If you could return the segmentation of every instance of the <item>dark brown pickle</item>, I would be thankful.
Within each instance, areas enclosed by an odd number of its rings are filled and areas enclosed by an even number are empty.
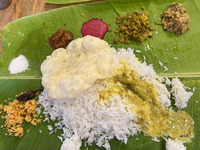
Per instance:
[[[74,39],[74,35],[69,31],[63,30],[61,27],[57,32],[50,37],[48,38],[49,44],[50,45],[52,49],[62,48],[66,48],[70,42]]]
[[[18,96],[17,99],[17,100],[22,101],[27,101],[33,99],[38,91],[43,91],[43,89],[40,89],[35,91],[31,90]]]

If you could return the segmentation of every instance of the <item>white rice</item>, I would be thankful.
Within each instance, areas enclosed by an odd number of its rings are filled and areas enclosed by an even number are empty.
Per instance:
[[[196,88],[197,87],[193,87],[193,90],[192,91],[194,92]]]
[[[168,71],[168,69],[165,65],[164,68],[163,66],[164,72]]]
[[[171,84],[171,82],[166,76],[165,81],[165,85],[166,85],[170,86]]]
[[[177,140],[179,139],[171,140],[170,138],[168,139],[163,138],[166,140],[166,150],[186,150],[186,148],[181,141]]]
[[[129,136],[132,136],[141,132],[140,126],[138,126],[137,121],[137,116],[130,111],[128,107],[123,103],[124,99],[121,99],[117,96],[113,96],[110,101],[110,105],[103,103],[97,103],[97,94],[98,90],[105,86],[106,83],[101,81],[97,81],[93,86],[86,90],[83,94],[78,97],[71,99],[53,99],[49,97],[47,91],[45,90],[40,94],[38,102],[44,110],[43,113],[47,114],[45,120],[49,122],[49,118],[54,121],[56,120],[59,122],[54,124],[56,129],[62,129],[64,133],[58,137],[61,141],[64,140],[60,150],[79,150],[82,144],[82,139],[85,139],[87,144],[91,145],[94,141],[98,147],[105,147],[106,150],[110,150],[109,140],[115,137],[126,144]],[[158,94],[158,98],[163,105],[167,106],[167,107],[171,105],[170,97],[170,93],[162,82],[166,81],[164,78],[157,76],[155,71],[153,69],[152,65],[146,65],[146,62],[140,63],[133,53],[133,49],[129,48],[126,50],[122,48],[116,51],[113,47],[114,57],[112,66],[119,66],[119,62],[120,58],[125,58],[132,69],[139,74],[141,80],[146,81],[154,85],[157,89]],[[50,133],[54,131],[52,127],[48,126],[48,128],[51,132]],[[158,141],[156,137],[151,140]],[[167,85],[169,82],[167,79]],[[64,138],[61,140],[61,136]]]
[[[150,139],[153,140],[155,142],[160,142],[160,139],[159,141],[155,135],[153,138]]]
[[[177,60],[178,58],[179,57],[174,57],[174,60]]]
[[[141,51],[139,50],[135,50],[136,53],[141,53]]]
[[[163,64],[160,60],[159,62],[159,65],[162,66],[163,66]]]
[[[193,94],[193,92],[187,92],[184,90],[188,87],[184,87],[183,83],[181,83],[181,82],[178,78],[174,78],[172,81],[172,86],[171,93],[172,91],[173,98],[175,101],[175,105],[178,109],[182,109],[186,107],[187,107],[187,103],[189,99],[190,99]]]
[[[50,125],[47,126],[47,127],[49,131],[52,131],[53,129],[54,128]]]

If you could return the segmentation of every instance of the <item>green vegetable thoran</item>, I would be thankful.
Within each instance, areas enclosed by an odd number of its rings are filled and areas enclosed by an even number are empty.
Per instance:
[[[138,11],[134,12],[132,12],[127,14],[127,16],[126,16],[122,13],[120,13],[118,17],[117,17],[115,22],[118,23],[122,23],[120,22],[125,21],[121,24],[119,24],[119,28],[113,31],[116,33],[119,33],[119,38],[115,39],[112,39],[112,43],[116,43],[121,42],[127,44],[131,42],[128,40],[134,40],[142,43],[145,40],[147,40],[147,38],[152,36],[153,32],[152,31],[157,29],[150,26],[149,25],[147,19],[147,12],[145,12],[141,14],[138,13]],[[123,20],[125,19],[126,21]]]

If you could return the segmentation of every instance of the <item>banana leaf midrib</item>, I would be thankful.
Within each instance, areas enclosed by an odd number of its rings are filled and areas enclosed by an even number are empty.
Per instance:
[[[198,73],[175,73],[177,74],[173,73],[169,73],[157,74],[158,76],[163,77],[168,77],[172,78],[176,77],[180,78],[179,77],[181,78],[184,77],[182,78],[192,77],[197,78],[195,77],[200,77],[200,72]],[[40,79],[43,77],[41,76],[0,76],[0,79]]]

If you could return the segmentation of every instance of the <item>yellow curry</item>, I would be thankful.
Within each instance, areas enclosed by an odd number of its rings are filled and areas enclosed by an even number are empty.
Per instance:
[[[189,114],[184,111],[180,110],[176,111],[170,108],[166,107],[159,102],[157,90],[155,86],[147,82],[140,79],[139,75],[132,70],[131,69],[126,61],[122,59],[120,62],[121,67],[117,69],[113,73],[113,77],[106,79],[108,83],[104,89],[99,92],[99,101],[103,101],[104,103],[109,104],[110,98],[117,94],[123,101],[122,101],[132,112],[132,113],[137,115],[137,122],[140,126],[142,131],[144,132],[145,136],[149,136],[153,137],[157,136],[159,137],[165,135],[169,135],[173,139],[178,139],[184,142],[191,142],[190,138],[191,139],[194,135],[193,126],[194,122],[192,118]]]

